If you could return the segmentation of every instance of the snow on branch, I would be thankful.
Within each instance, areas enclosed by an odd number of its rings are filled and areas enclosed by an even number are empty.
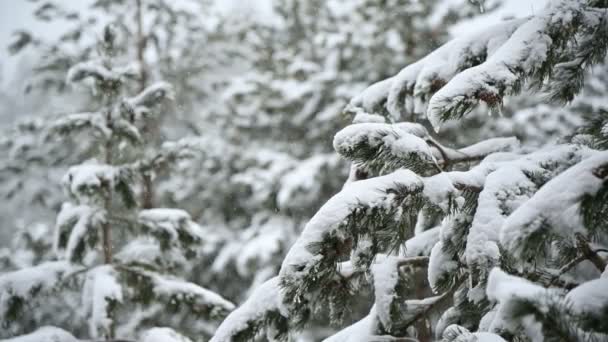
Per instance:
[[[18,319],[21,313],[25,308],[29,300],[39,295],[47,293],[52,290],[67,276],[80,269],[65,261],[53,261],[40,264],[39,265],[0,275],[0,317],[3,322],[10,322]]]
[[[490,329],[496,331],[508,332],[515,335],[524,328],[527,335],[537,337],[534,341],[539,341],[553,337],[570,341],[604,340],[608,337],[605,322],[608,305],[608,296],[606,296],[606,278],[601,278],[589,281],[573,289],[566,295],[562,289],[556,288],[544,288],[525,279],[510,275],[497,268],[492,270],[489,277],[486,291],[489,299],[498,303],[498,309],[491,322]]]
[[[375,306],[371,309],[369,314],[360,320],[322,341],[325,342],[364,342],[376,340],[382,341],[381,336],[377,336],[374,332],[378,323],[378,319],[376,313],[376,308]],[[387,342],[392,339],[387,338]]]
[[[68,71],[66,79],[68,83],[73,83],[83,81],[84,79],[91,78],[100,83],[110,85],[122,84],[127,79],[137,78],[142,73],[138,64],[131,64],[123,67],[109,68],[100,60],[92,60],[90,61],[81,62],[71,67]]]
[[[467,329],[461,326],[455,325],[457,324],[452,324],[445,329],[443,334],[443,338],[442,342],[507,342],[503,338],[498,335],[492,333],[484,332],[476,332],[472,333]]]
[[[52,135],[58,134],[61,135],[67,135],[77,130],[90,129],[94,131],[94,134],[98,134],[105,138],[111,137],[112,131],[107,125],[105,117],[99,112],[86,112],[84,113],[75,113],[66,115],[54,121],[50,126],[47,134]]]
[[[425,113],[433,126],[437,131],[443,121],[460,118],[473,109],[480,101],[492,108],[501,107],[503,96],[518,93],[527,79],[539,85],[548,77],[568,75],[563,72],[552,75],[552,70],[567,69],[570,56],[566,47],[574,46],[584,52],[585,58],[575,57],[571,63],[584,69],[587,65],[601,61],[606,52],[606,44],[595,28],[601,25],[607,14],[598,15],[594,4],[583,0],[562,0],[550,2],[542,12],[529,18],[509,20],[471,36],[454,39],[419,61],[406,67],[397,75],[373,85],[351,101],[347,110],[354,112],[382,113],[387,110],[397,120],[404,112],[415,113]],[[584,44],[596,36],[599,44]],[[572,94],[562,94],[571,100]],[[579,86],[572,88],[576,91],[581,90]],[[575,72],[579,80],[581,72]],[[563,84],[570,84],[563,79]]]
[[[162,249],[167,249],[173,246],[188,249],[194,244],[201,242],[204,238],[202,228],[196,223],[192,221],[190,215],[185,211],[180,209],[158,208],[139,211],[138,220],[144,232],[153,236],[159,240]]]
[[[131,168],[95,163],[97,162],[91,162],[70,167],[63,179],[63,183],[70,195],[82,204],[98,205],[105,197],[109,191],[117,191],[121,196],[125,204],[129,207],[134,206],[135,202],[133,189],[130,184],[133,176]]]
[[[398,297],[396,288],[399,283],[399,258],[395,257],[389,257],[381,263],[372,264],[371,269],[373,277],[376,310],[378,314],[378,318],[384,327],[389,331],[391,331],[393,326],[393,320],[392,318],[399,315]]]
[[[361,214],[375,212],[377,216],[387,215],[393,218],[395,224],[399,219],[398,208],[414,201],[416,197],[420,195],[423,189],[423,181],[411,171],[399,170],[389,175],[347,184],[341,192],[334,196],[313,216],[296,242],[289,251],[283,262],[280,274],[281,282],[286,288],[286,298],[289,303],[296,304],[303,300],[312,289],[317,289],[334,276],[336,261],[339,255],[346,255],[350,252],[353,241],[360,230],[370,229],[367,225],[368,220],[356,220],[357,214]],[[359,215],[362,219],[371,215]]]
[[[167,99],[171,100],[175,97],[173,86],[167,82],[161,81],[153,84],[145,88],[144,90],[134,97],[128,99],[128,102],[134,107],[151,107],[156,105],[160,102]]]
[[[117,269],[122,273],[126,280],[128,286],[138,290],[131,294],[132,300],[146,304],[154,302],[162,302],[168,310],[178,310],[180,305],[184,305],[190,309],[192,313],[199,316],[215,318],[221,318],[231,311],[235,308],[234,304],[214,292],[193,283],[174,277],[164,275],[137,267],[128,267],[122,266]]]
[[[173,100],[175,95],[172,85],[166,82],[157,82],[149,86],[137,95],[122,101],[121,106],[122,111],[127,113],[129,116],[134,115],[134,118],[140,118],[148,114],[149,114],[151,108],[166,100]]]
[[[425,128],[421,125],[406,123],[397,124],[371,123],[362,123],[347,126],[335,135],[333,143],[336,152],[348,159],[357,163],[375,173],[386,174],[400,168],[409,168],[416,172],[421,172],[429,169],[437,163],[425,139],[429,138]]]
[[[452,206],[454,188],[448,183],[440,181],[443,175],[422,179],[408,170],[399,170],[391,174],[347,184],[342,191],[330,199],[307,224],[303,232],[284,259],[280,273],[281,285],[284,290],[283,301],[290,310],[290,318],[298,321],[307,309],[305,304],[318,295],[323,297],[332,296],[330,283],[338,278],[336,264],[338,259],[347,255],[353,250],[351,261],[355,267],[366,269],[370,265],[375,254],[399,245],[412,236],[415,222],[413,213],[418,211],[425,205],[430,205],[447,210]]]
[[[598,331],[608,335],[608,328],[605,323],[608,318],[608,292],[605,290],[608,289],[608,278],[602,277],[584,283],[578,286],[569,292],[565,298],[570,313],[578,317],[582,328],[584,329]]]
[[[485,140],[470,146],[459,149],[454,149],[443,146],[430,136],[424,126],[414,123],[403,122],[394,124],[378,123],[363,123],[349,125],[334,136],[334,149],[342,156],[375,174],[385,174],[400,168],[408,168],[420,174],[433,173],[440,171],[445,167],[460,163],[467,163],[479,161],[493,153],[499,152],[514,151],[519,148],[519,142],[515,137],[495,138]]]
[[[65,136],[82,132],[89,129],[95,137],[103,141],[107,141],[116,137],[121,138],[135,145],[141,143],[141,136],[139,130],[132,122],[133,117],[122,118],[117,116],[118,114],[111,108],[107,108],[102,111],[68,114],[54,121],[48,128],[46,132],[47,137],[52,137],[56,135]]]
[[[174,330],[170,328],[164,327],[154,327],[143,332],[137,342],[191,342],[190,339],[180,334]]]
[[[598,152],[585,159],[549,181],[528,201],[515,210],[507,219],[502,227],[500,238],[502,245],[513,254],[530,247],[529,240],[536,236],[554,233],[564,237],[572,237],[576,232],[589,233],[588,229],[593,229],[597,227],[585,227],[581,213],[582,201],[588,196],[592,197],[605,186],[608,175],[608,152]]]
[[[500,230],[507,217],[512,214],[521,203],[532,196],[538,189],[538,185],[542,184],[569,166],[577,163],[588,154],[587,150],[570,145],[562,145],[528,154],[494,154],[486,158],[478,165],[467,171],[451,171],[444,174],[451,182],[455,188],[459,189],[463,200],[456,215],[449,217],[442,223],[439,243],[433,247],[428,275],[431,288],[436,292],[441,292],[450,287],[456,279],[455,273],[462,261],[470,267],[472,285],[477,286],[474,298],[478,300],[484,299],[483,286],[488,273],[499,261],[501,254],[499,249],[500,237]]]
[[[81,341],[68,332],[60,328],[49,326],[43,326],[32,332],[31,333],[12,338],[2,340],[5,342],[48,342],[81,342]]]
[[[87,272],[82,294],[83,312],[86,316],[91,318],[88,320],[89,328],[89,334],[95,338],[111,336],[114,329],[115,324],[112,313],[116,305],[123,302],[123,289],[118,280],[118,274],[112,265],[102,265],[94,268]]]
[[[491,324],[491,329],[509,332],[515,334],[523,324],[532,332],[538,330],[539,326],[534,326],[534,320],[527,320],[521,315],[523,306],[537,310],[546,314],[550,309],[554,309],[563,294],[559,289],[547,289],[531,282],[525,279],[510,275],[495,267],[490,273],[488,280],[486,291],[489,299],[498,303],[498,308]],[[542,332],[538,331],[536,336],[543,336]],[[527,314],[531,313],[528,308]]]
[[[279,277],[274,277],[259,286],[241,306],[227,316],[215,333],[210,342],[218,342],[249,341],[254,339],[260,332],[263,326],[282,326],[286,325],[286,315],[281,312],[281,295],[279,283]],[[284,334],[287,332],[278,330],[275,332]],[[273,334],[272,329],[268,329],[270,334]],[[275,340],[270,337],[269,340]]]
[[[98,208],[85,205],[75,205],[66,201],[62,206],[56,220],[55,229],[55,235],[53,243],[53,249],[55,254],[61,259],[65,259],[71,262],[82,262],[87,246],[91,249],[94,249],[98,241],[99,230],[101,226],[107,219],[104,211]]]
[[[504,22],[482,32],[471,36],[458,38],[447,43],[419,61],[404,68],[396,76],[377,83],[371,86],[359,95],[351,100],[348,109],[352,110],[359,108],[372,113],[380,112],[380,107],[385,107],[395,120],[403,118],[405,113],[424,113],[426,106],[425,104],[435,92],[443,86],[456,74],[481,62],[507,40],[522,21],[518,19]]]

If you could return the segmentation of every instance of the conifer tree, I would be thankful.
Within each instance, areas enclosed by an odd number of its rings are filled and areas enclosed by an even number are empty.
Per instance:
[[[336,134],[332,144],[339,155],[352,162],[352,173],[345,186],[316,212],[287,254],[277,275],[258,287],[242,305],[230,314],[218,329],[212,341],[246,341],[262,335],[269,340],[288,340],[327,307],[338,325],[364,287],[370,287],[374,297],[369,314],[325,341],[397,341],[401,340],[486,341],[608,341],[605,324],[608,305],[606,294],[606,206],[608,155],[597,142],[602,136],[603,127],[592,121],[584,132],[595,138],[576,137],[572,142],[532,150],[520,149],[515,138],[494,137],[463,148],[450,148],[418,122],[401,122],[425,117],[437,132],[447,120],[466,120],[466,116],[481,102],[491,111],[499,111],[505,96],[520,93],[523,89],[544,91],[550,100],[567,103],[582,89],[586,68],[604,60],[607,49],[608,6],[604,0],[565,0],[552,2],[532,17],[508,20],[469,36],[458,37],[387,79],[372,85],[351,101],[346,110],[356,115],[353,123]],[[417,285],[426,283],[425,291]]]
[[[173,98],[173,88],[163,81],[154,83],[132,97],[128,96],[129,84],[140,77],[138,65],[119,66],[120,57],[116,50],[117,32],[111,25],[105,27],[98,45],[99,58],[79,63],[68,69],[67,82],[88,84],[104,105],[94,111],[62,115],[47,128],[49,137],[77,136],[95,141],[97,156],[69,168],[63,179],[63,185],[70,200],[63,204],[57,217],[53,237],[53,251],[56,258],[0,275],[0,314],[4,337],[30,332],[29,338],[48,338],[54,334],[69,336],[67,332],[54,328],[32,329],[46,322],[68,329],[75,326],[74,335],[96,339],[129,338],[140,337],[141,341],[169,338],[179,341],[188,340],[168,327],[179,330],[181,334],[193,336],[209,333],[209,321],[223,317],[234,305],[217,294],[184,279],[192,268],[191,260],[201,256],[207,237],[204,229],[190,219],[190,215],[183,210],[163,208],[140,209],[141,205],[137,200],[137,177],[163,165],[173,158],[172,154],[162,151],[151,159],[142,153],[146,144],[139,129],[144,121],[157,114],[154,109],[162,102]],[[62,304],[61,315],[47,315]],[[37,311],[33,309],[40,303],[46,304]]]

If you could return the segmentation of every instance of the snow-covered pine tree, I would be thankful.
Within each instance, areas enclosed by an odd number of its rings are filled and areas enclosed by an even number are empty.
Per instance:
[[[191,268],[191,260],[201,255],[207,237],[204,228],[193,222],[187,212],[177,209],[158,208],[138,210],[136,178],[145,172],[163,165],[174,157],[172,153],[162,152],[152,158],[146,158],[142,153],[146,144],[138,128],[154,113],[154,107],[173,97],[171,85],[157,81],[133,97],[128,96],[129,83],[140,77],[138,65],[118,66],[119,57],[116,52],[116,30],[110,25],[104,29],[98,46],[99,58],[73,65],[66,76],[70,83],[82,82],[89,85],[104,105],[94,111],[64,115],[49,126],[48,135],[59,137],[77,135],[80,139],[95,140],[98,157],[70,167],[62,181],[70,200],[62,205],[56,221],[53,243],[55,259],[0,275],[0,319],[3,325],[2,338],[33,331],[33,327],[51,323],[66,328],[77,327],[72,331],[78,336],[109,339],[117,336],[127,338],[141,337],[142,342],[172,336],[179,342],[178,332],[155,326],[169,326],[188,336],[209,335],[213,320],[224,316],[235,306],[219,295],[184,279]],[[33,339],[55,334],[58,330],[42,328],[27,337]],[[60,307],[58,302],[65,305],[56,314],[51,313]],[[83,331],[82,327],[88,327],[88,332]]]
[[[528,89],[544,89],[552,100],[568,102],[582,89],[586,67],[603,61],[607,51],[608,3],[595,0],[563,0],[550,2],[545,9],[531,17],[508,20],[470,36],[456,38],[390,78],[373,85],[352,100],[346,110],[356,113],[355,122],[334,136],[335,151],[353,163],[351,176],[341,191],[324,204],[310,220],[284,260],[279,274],[259,287],[244,304],[228,316],[211,341],[246,341],[264,333],[268,340],[286,340],[312,319],[323,307],[330,307],[333,319],[338,322],[364,284],[371,287],[375,297],[368,315],[325,341],[395,341],[399,340],[490,341],[571,341],[608,340],[605,322],[608,309],[606,274],[608,155],[598,143],[587,147],[585,137],[578,137],[570,144],[554,145],[531,151],[519,149],[515,138],[495,138],[462,148],[448,148],[418,123],[398,122],[401,118],[416,119],[423,113],[437,131],[446,120],[464,118],[480,101],[491,110],[500,110],[503,97]],[[591,133],[601,139],[601,128],[591,122]]]
[[[235,294],[241,297],[247,293],[242,287],[251,284],[252,288],[276,273],[285,254],[307,221],[329,197],[339,189],[348,171],[347,164],[332,152],[331,134],[348,122],[341,113],[348,100],[369,84],[396,72],[401,65],[421,57],[443,42],[447,36],[447,26],[462,15],[436,1],[417,2],[408,0],[398,1],[299,1],[283,0],[273,2],[277,25],[265,25],[236,16],[223,22],[241,41],[233,55],[245,54],[243,71],[231,78],[222,96],[224,109],[203,122],[219,125],[218,132],[206,130],[204,139],[198,139],[199,153],[194,159],[181,165],[179,172],[185,173],[177,185],[172,181],[161,186],[162,193],[179,203],[193,207],[205,202],[204,222],[216,221],[218,226],[226,226],[229,233],[213,265],[219,276],[238,277],[241,281],[232,283]],[[414,44],[421,35],[426,44]],[[226,217],[226,222],[217,222],[219,217]]]

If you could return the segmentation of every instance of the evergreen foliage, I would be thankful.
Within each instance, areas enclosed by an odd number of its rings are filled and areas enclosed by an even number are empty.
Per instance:
[[[594,35],[603,31],[607,13],[605,3],[592,1],[555,1],[533,17],[505,21],[478,34],[455,39],[390,78],[373,85],[352,100],[345,111],[356,114],[355,122],[335,135],[334,150],[352,163],[351,176],[341,191],[315,213],[285,257],[279,275],[252,293],[245,305],[235,310],[219,329],[213,341],[245,340],[265,330],[268,340],[286,340],[314,318],[317,307],[329,305],[331,318],[339,324],[341,313],[355,303],[345,294],[363,291],[362,281],[372,288],[375,299],[368,316],[325,340],[330,341],[406,340],[483,341],[530,340],[580,341],[608,339],[600,322],[606,319],[605,272],[605,202],[608,156],[595,139],[602,136],[595,121],[580,131],[593,137],[589,139],[577,134],[571,142],[532,150],[522,149],[514,138],[492,139],[459,149],[445,148],[418,123],[398,122],[401,117],[415,119],[424,113],[436,131],[448,119],[461,119],[481,101],[491,110],[501,108],[505,96],[527,89],[541,89],[550,97],[567,103],[581,90],[586,67],[602,62],[607,50],[602,38]],[[434,246],[425,252],[426,264],[408,254],[415,238],[418,244]],[[269,293],[278,298],[272,305],[251,306]],[[363,279],[343,275],[345,262],[352,271],[370,275]],[[420,267],[426,268],[429,283],[416,283]],[[575,76],[567,63],[579,61]],[[438,229],[438,235],[427,233]]]
[[[171,159],[171,153],[163,153],[150,161],[141,153],[147,142],[140,132],[141,123],[157,113],[158,104],[173,98],[173,88],[165,82],[154,83],[133,97],[127,96],[128,83],[140,76],[137,68],[115,66],[117,31],[110,25],[104,29],[99,42],[100,59],[78,63],[69,69],[67,78],[69,82],[91,82],[92,90],[100,96],[103,107],[89,112],[63,115],[47,126],[47,136],[50,141],[68,136],[83,136],[83,131],[100,149],[98,157],[70,167],[62,181],[70,201],[63,204],[57,217],[53,242],[53,254],[57,259],[3,274],[0,278],[2,305],[1,318],[5,334],[25,333],[41,323],[29,312],[37,303],[46,305],[45,297],[61,295],[71,299],[64,291],[81,292],[81,299],[69,302],[63,311],[73,311],[72,322],[53,320],[54,324],[67,328],[88,325],[88,336],[92,338],[136,337],[142,333],[142,340],[146,341],[159,334],[176,335],[165,330],[145,330],[158,325],[174,325],[181,328],[179,321],[190,319],[191,315],[197,319],[212,320],[224,317],[235,306],[219,295],[182,278],[191,271],[191,260],[201,256],[206,232],[183,210],[160,208],[142,210],[136,195],[142,169],[150,170]],[[200,325],[193,325],[183,333],[193,336],[206,333]],[[130,315],[134,306],[146,314],[139,317]],[[81,328],[74,332],[81,335]]]

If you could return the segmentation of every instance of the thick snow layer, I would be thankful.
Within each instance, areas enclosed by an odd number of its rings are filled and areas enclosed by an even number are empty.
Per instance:
[[[376,313],[376,308],[374,305],[368,315],[359,321],[349,326],[335,334],[322,341],[325,342],[359,342],[378,341],[382,341],[379,336],[374,336],[373,332],[376,325],[377,318]]]
[[[443,248],[443,244],[440,240],[434,246],[431,251],[429,262],[428,271],[428,280],[430,284],[432,289],[436,289],[439,282],[444,276],[446,274],[454,274],[458,268],[458,264],[451,256],[444,252]]]
[[[595,171],[602,167],[605,168],[608,164],[608,152],[599,152],[594,156],[586,159],[571,167],[545,184],[533,197],[518,208],[507,219],[502,227],[500,238],[501,243],[510,250],[518,250],[521,241],[541,227],[542,220],[546,220],[556,232],[564,236],[569,236],[578,231],[583,227],[580,211],[580,203],[584,195],[594,195],[602,186],[605,180],[599,177]]]
[[[279,277],[274,277],[259,286],[245,302],[237,309],[228,315],[217,330],[210,342],[228,342],[232,341],[232,337],[251,326],[260,323],[266,316],[269,312],[279,312],[279,302],[281,297],[279,283]]]
[[[391,312],[391,307],[396,295],[395,288],[399,279],[398,266],[400,258],[396,257],[388,257],[380,263],[375,263],[371,266],[371,270],[373,277],[375,299],[375,303],[378,317],[383,326],[390,330],[392,325]]]
[[[407,240],[405,243],[404,252],[403,250],[402,254],[407,257],[422,256],[429,256],[433,247],[439,241],[440,227],[436,227],[431,229],[424,231]]]
[[[370,114],[363,112],[358,112],[353,119],[353,124],[364,123],[384,123],[387,121],[386,120],[383,116],[375,114]]]
[[[430,177],[423,178],[424,185],[423,194],[430,202],[441,208],[444,212],[448,212],[450,203],[450,199],[455,197],[456,190],[448,176],[444,173],[440,173]]]
[[[608,278],[603,277],[583,283],[570,291],[566,297],[566,299],[571,308],[575,313],[588,315],[592,317],[604,317],[608,311]]]
[[[398,170],[388,175],[350,183],[344,187],[342,191],[335,195],[319,209],[317,213],[313,216],[296,242],[289,251],[282,264],[281,276],[292,272],[294,266],[306,264],[315,257],[308,249],[311,244],[322,241],[324,234],[336,231],[353,210],[362,204],[374,207],[386,205],[390,199],[385,192],[398,186],[404,186],[408,188],[421,188],[423,184],[422,179],[409,170]]]
[[[103,265],[94,268],[88,272],[82,295],[83,306],[86,313],[90,314],[89,325],[89,332],[92,337],[101,337],[107,335],[111,330],[113,323],[112,317],[109,316],[109,303],[112,301],[120,303],[123,301],[123,290],[117,279],[117,273],[111,265]]]
[[[171,241],[177,241],[180,235],[180,230],[197,240],[202,241],[204,237],[203,230],[199,225],[192,221],[190,215],[185,211],[180,209],[166,208],[155,208],[140,211],[138,215],[138,222],[150,230],[153,235],[162,233],[168,235]]]
[[[386,96],[393,82],[393,78],[389,78],[382,81],[376,83],[370,86],[358,95],[351,100],[347,108],[347,110],[350,108],[356,108],[361,107],[367,112],[373,113],[379,106],[383,105],[386,100]]]
[[[55,327],[49,326],[45,326],[39,328],[33,332],[28,334],[3,340],[1,341],[6,342],[80,342],[80,340],[76,339],[73,335],[66,331],[62,329]]]
[[[100,224],[105,220],[105,216],[103,212],[97,208],[91,207],[87,205],[75,205],[66,201],[62,206],[56,220],[54,243],[53,248],[56,255],[70,261],[74,261],[74,254],[77,248],[83,241],[89,233],[97,234]],[[66,246],[59,246],[60,241],[60,236],[66,228],[71,229]],[[61,248],[65,248],[65,254],[61,255]],[[70,223],[73,226],[69,227]]]
[[[141,210],[138,216],[139,220],[146,222],[168,222],[177,223],[186,221],[190,219],[190,215],[185,211],[180,209],[168,208],[156,208],[152,209]]]
[[[425,109],[424,101],[415,101],[413,95],[425,99],[436,86],[449,81],[459,71],[468,66],[471,60],[493,53],[497,46],[506,40],[512,33],[519,23],[518,21],[508,21],[476,34],[452,40],[419,61],[404,68],[395,76],[386,80],[390,84],[383,87],[384,93],[374,92],[376,102],[380,103],[385,98],[387,102],[386,106],[393,117],[400,118],[405,111],[409,112],[422,113]],[[363,108],[371,110],[367,105],[367,101],[355,99],[350,103],[354,106],[363,104]],[[369,96],[365,91],[361,97]],[[402,99],[405,93],[406,98]]]
[[[413,123],[388,124],[384,123],[360,123],[350,125],[338,132],[335,136],[333,142],[334,149],[339,153],[344,154],[354,150],[359,144],[364,144],[372,148],[375,148],[383,144],[389,146],[396,155],[404,155],[409,152],[418,152],[430,155],[430,148],[423,139],[428,136],[426,129],[421,125]]]
[[[519,140],[515,137],[502,137],[496,138],[488,139],[467,147],[458,150],[458,152],[463,153],[468,156],[472,157],[479,156],[484,156],[488,155],[492,153],[499,152],[516,151],[520,146]]]
[[[63,183],[69,191],[70,194],[74,196],[80,201],[85,204],[91,201],[90,200],[89,196],[91,189],[98,189],[103,185],[113,189],[120,176],[120,169],[111,165],[92,163],[87,163],[70,167],[63,179]]]
[[[70,273],[79,269],[67,262],[63,261],[52,261],[40,264],[36,266],[25,268],[17,271],[5,273],[0,276],[0,303],[2,307],[7,304],[6,301],[13,296],[17,296],[25,299],[29,298],[32,290],[37,289],[44,292],[50,290],[65,276]],[[0,312],[4,312],[2,309]]]
[[[498,247],[500,228],[509,213],[505,212],[505,208],[513,209],[523,201],[528,200],[528,195],[537,188],[522,172],[520,168],[505,166],[488,175],[482,191],[479,196],[478,205],[467,239],[465,255],[466,261],[470,266],[477,266],[488,270],[498,264],[500,255]]]
[[[190,339],[178,333],[174,330],[170,328],[164,327],[156,327],[149,329],[142,333],[137,342],[191,342]]]
[[[112,131],[108,126],[104,115],[99,112],[85,112],[83,113],[78,113],[68,114],[59,118],[53,122],[49,129],[50,132],[57,132],[59,133],[68,130],[91,127],[104,137],[108,138],[112,135]]]
[[[490,273],[486,289],[487,295],[489,300],[498,302],[497,310],[490,327],[490,331],[502,330],[507,331],[514,332],[519,329],[521,324],[525,325],[529,333],[538,334],[537,324],[531,319],[522,314],[521,305],[535,305],[537,309],[542,311],[547,310],[547,305],[551,298],[558,298],[561,294],[559,290],[545,288],[535,284],[525,279],[510,275],[495,267]],[[533,338],[534,341],[542,341],[542,339]]]
[[[173,89],[172,85],[166,82],[161,81],[153,84],[145,88],[144,90],[134,97],[128,99],[127,101],[131,106],[135,108],[143,106],[144,107],[151,107],[157,104],[161,101],[167,99],[173,99],[174,97]]]
[[[66,79],[68,83],[78,82],[90,77],[94,78],[97,80],[107,82],[114,82],[121,81],[125,78],[130,78],[136,76],[140,73],[141,69],[138,64],[134,63],[125,66],[108,69],[101,60],[91,60],[89,61],[81,62],[71,67],[68,71]]]
[[[428,119],[437,131],[440,127],[443,114],[466,101],[470,101],[481,92],[487,93],[489,97],[499,97],[512,91],[520,81],[521,74],[528,75],[539,69],[549,56],[553,42],[548,33],[556,24],[566,28],[576,16],[575,14],[582,6],[581,1],[555,1],[537,16],[532,17],[521,23],[509,38],[505,41],[480,65],[467,69],[456,75],[430,99],[427,114]],[[516,18],[513,22],[519,22]]]
[[[172,248],[168,250],[162,250],[159,241],[149,236],[142,236],[128,242],[114,257],[123,264],[129,265],[130,264],[147,265],[153,267],[159,267],[163,269],[179,267],[186,267],[189,263],[181,249]]]
[[[197,300],[197,304],[209,306],[218,307],[228,311],[235,309],[234,304],[215,293],[198,285],[176,278],[168,277],[153,273],[146,273],[151,276],[154,283],[154,291],[157,295],[169,298],[173,296],[190,297]]]

